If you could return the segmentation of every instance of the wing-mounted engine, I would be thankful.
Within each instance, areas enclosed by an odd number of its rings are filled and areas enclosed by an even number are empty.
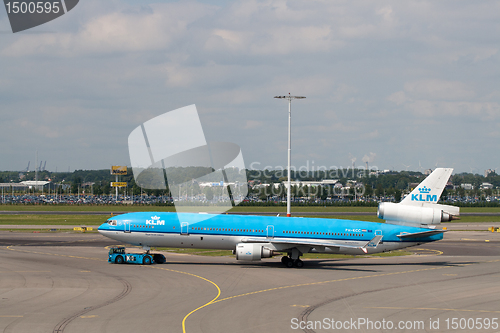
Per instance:
[[[437,168],[408,195],[399,203],[394,203],[384,202],[379,204],[378,213],[378,217],[387,221],[387,223],[424,227],[434,227],[442,222],[447,222],[452,220],[459,219],[459,207],[437,204],[442,193],[453,170],[450,168]]]
[[[236,247],[236,260],[247,260],[254,261],[261,260],[261,258],[270,258],[275,254],[273,250],[266,248],[263,244],[247,243],[239,243]]]

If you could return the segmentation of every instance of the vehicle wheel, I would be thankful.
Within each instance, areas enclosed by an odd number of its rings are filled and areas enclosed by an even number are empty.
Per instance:
[[[284,256],[281,258],[281,262],[286,265],[286,263],[289,259],[290,260],[288,256]]]
[[[285,265],[287,268],[291,268],[295,265],[294,264],[293,260],[289,259],[290,260],[286,261]]]
[[[149,256],[145,256],[143,259],[143,264],[146,265],[150,265],[151,263],[151,257]]]
[[[294,262],[294,266],[298,268],[302,268],[304,265],[303,261],[299,259],[298,259]]]
[[[117,256],[115,259],[115,263],[118,264],[123,264],[124,262],[124,260],[122,256]]]

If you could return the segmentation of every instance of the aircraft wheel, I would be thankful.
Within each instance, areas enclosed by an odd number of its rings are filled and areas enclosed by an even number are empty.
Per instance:
[[[149,256],[145,256],[143,259],[143,264],[146,265],[150,265],[151,263],[151,257]]]
[[[284,256],[281,258],[281,262],[286,265],[286,263],[289,259],[290,260],[288,256]]]
[[[297,259],[294,263],[295,267],[300,268],[302,268],[304,265],[303,261],[299,259]]]
[[[118,255],[115,259],[115,263],[118,264],[123,264],[124,262],[124,261],[123,257],[119,255],[119,257]]]
[[[293,260],[290,259],[286,261],[285,265],[287,268],[291,268],[295,265],[294,264]]]

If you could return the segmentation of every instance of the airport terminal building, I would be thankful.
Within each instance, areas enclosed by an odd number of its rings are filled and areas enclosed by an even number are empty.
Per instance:
[[[20,191],[36,189],[40,191],[47,190],[53,190],[57,188],[57,185],[49,181],[23,181],[19,183],[0,183],[0,188],[4,189],[4,191]]]

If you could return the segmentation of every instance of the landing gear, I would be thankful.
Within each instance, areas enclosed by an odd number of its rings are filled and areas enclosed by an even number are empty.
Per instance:
[[[302,268],[304,265],[303,261],[299,259],[292,259],[288,256],[284,256],[281,258],[281,262],[288,268],[296,267],[297,268]]]

